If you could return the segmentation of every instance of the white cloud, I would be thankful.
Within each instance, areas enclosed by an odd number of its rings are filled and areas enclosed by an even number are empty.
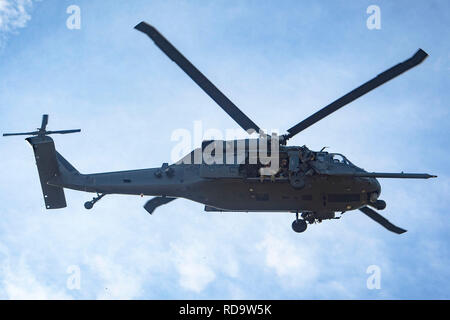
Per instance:
[[[98,288],[97,299],[131,299],[136,298],[140,295],[142,280],[140,276],[135,274],[129,270],[111,260],[107,257],[97,255],[89,260],[90,267],[92,267],[102,280],[102,284],[104,287]]]
[[[42,299],[72,299],[70,295],[66,294],[63,288],[50,285],[36,278],[35,274],[31,269],[26,258],[23,254],[16,263],[14,262],[9,253],[8,249],[0,244],[0,255],[1,266],[0,270],[1,280],[0,285],[2,298],[13,299],[39,300]]]
[[[303,243],[294,243],[288,239],[283,239],[282,237],[269,234],[264,239],[257,247],[265,253],[265,263],[267,267],[274,270],[283,285],[292,286],[297,286],[301,287],[311,281],[315,280],[319,274],[318,269],[313,256],[313,250]]]
[[[31,17],[28,11],[32,4],[32,0],[0,0],[0,45],[4,39],[7,34],[13,32],[17,29],[25,27],[27,23],[31,18]]]
[[[182,288],[199,293],[211,282],[216,278],[216,274],[210,266],[206,258],[208,255],[208,249],[206,246],[199,244],[192,244],[187,246],[175,245],[172,247],[175,255],[175,266],[179,274],[179,283]]]

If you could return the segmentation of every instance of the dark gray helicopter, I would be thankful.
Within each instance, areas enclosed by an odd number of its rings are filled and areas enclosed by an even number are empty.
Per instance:
[[[22,133],[4,134],[4,136],[21,135],[32,135],[26,139],[33,147],[45,203],[47,210],[66,207],[64,188],[96,193],[96,197],[85,203],[86,209],[91,209],[95,203],[108,194],[122,194],[155,196],[143,206],[151,214],[158,207],[179,198],[184,198],[205,204],[205,212],[291,212],[297,214],[291,228],[296,232],[306,231],[307,225],[327,219],[338,219],[335,214],[358,209],[390,231],[400,234],[407,231],[392,224],[373,209],[384,210],[386,203],[379,199],[381,188],[376,178],[411,178],[424,179],[436,177],[428,174],[406,173],[386,173],[368,172],[356,166],[341,154],[310,150],[305,146],[286,146],[287,141],[298,133],[370,91],[419,64],[428,56],[421,48],[410,58],[380,74],[289,129],[279,137],[267,135],[234,104],[151,25],[141,21],[135,28],[149,36],[157,46],[212,98],[217,104],[247,132],[260,132],[260,138],[228,141],[204,141],[201,146],[175,164],[165,163],[159,168],[90,174],[81,174],[55,150],[54,141],[47,135],[80,132],[80,129],[55,131],[47,131],[48,115],[43,116],[41,127],[37,131]],[[271,160],[270,165],[276,169],[271,171],[260,155],[263,148]],[[203,157],[206,153],[215,158],[212,163]],[[218,161],[228,157],[231,152],[231,161]]]

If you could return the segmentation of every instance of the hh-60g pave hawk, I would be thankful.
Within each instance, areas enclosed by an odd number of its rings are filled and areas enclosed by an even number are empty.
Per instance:
[[[338,219],[335,214],[357,209],[392,232],[400,234],[407,231],[392,224],[373,209],[384,210],[386,203],[379,199],[381,188],[377,178],[409,178],[424,179],[436,177],[428,174],[367,172],[353,164],[343,155],[322,150],[317,152],[309,150],[306,146],[286,146],[287,141],[300,132],[370,91],[419,64],[427,57],[427,53],[420,49],[410,58],[380,74],[289,129],[287,133],[274,139],[260,131],[259,127],[236,106],[151,25],[141,21],[135,28],[144,33],[227,113],[232,118],[247,132],[260,132],[260,138],[228,141],[203,141],[202,146],[175,164],[164,164],[159,168],[90,174],[81,174],[55,150],[54,141],[47,135],[73,133],[81,130],[46,131],[48,116],[44,114],[41,127],[37,131],[3,135],[32,135],[26,139],[33,147],[46,208],[51,209],[67,207],[63,188],[96,193],[96,197],[84,204],[88,210],[106,194],[122,194],[155,196],[143,206],[151,214],[158,207],[179,198],[184,198],[205,204],[205,212],[291,212],[297,215],[291,226],[296,233],[306,231],[307,225],[327,219]],[[234,154],[232,163],[207,163],[206,159],[197,159],[209,148],[212,156],[223,154],[221,148],[232,151],[242,156],[240,161]],[[275,165],[276,171],[271,170],[259,158],[262,145],[267,145],[266,152],[271,155],[271,167]],[[274,155],[277,163],[273,163]]]

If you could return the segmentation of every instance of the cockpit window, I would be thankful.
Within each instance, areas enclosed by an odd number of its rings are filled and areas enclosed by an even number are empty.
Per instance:
[[[354,166],[346,157],[341,154],[334,153],[336,154],[331,154],[332,160],[335,163],[339,163]]]
[[[345,159],[342,155],[338,154],[333,154],[332,156],[333,162],[338,163],[345,163]]]

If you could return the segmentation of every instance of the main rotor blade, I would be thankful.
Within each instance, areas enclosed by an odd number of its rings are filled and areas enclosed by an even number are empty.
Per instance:
[[[187,75],[211,97],[224,111],[240,125],[243,129],[247,131],[252,129],[259,132],[259,127],[249,118],[232,102],[208,79],[189,61],[155,28],[145,22],[141,22],[134,28],[148,35],[160,49],[184,71]]]
[[[359,209],[359,210],[378,223],[390,231],[395,232],[393,233],[401,234],[408,231],[396,226],[390,222],[385,218],[375,211],[368,207],[363,207]]]
[[[35,135],[39,133],[36,131],[33,132],[29,132],[19,133],[4,133],[3,136],[12,136],[27,135]]]
[[[287,140],[290,138],[329,115],[334,112],[381,85],[405,72],[421,63],[428,55],[428,54],[420,48],[412,57],[400,63],[380,74],[371,80],[343,96],[294,126],[287,130],[289,134],[285,136]]]
[[[65,134],[72,133],[81,132],[81,129],[72,129],[70,130],[63,130],[51,131],[47,131],[46,134]]]
[[[46,114],[44,114],[42,118],[41,128],[39,129],[45,130],[48,123],[48,115]]]

